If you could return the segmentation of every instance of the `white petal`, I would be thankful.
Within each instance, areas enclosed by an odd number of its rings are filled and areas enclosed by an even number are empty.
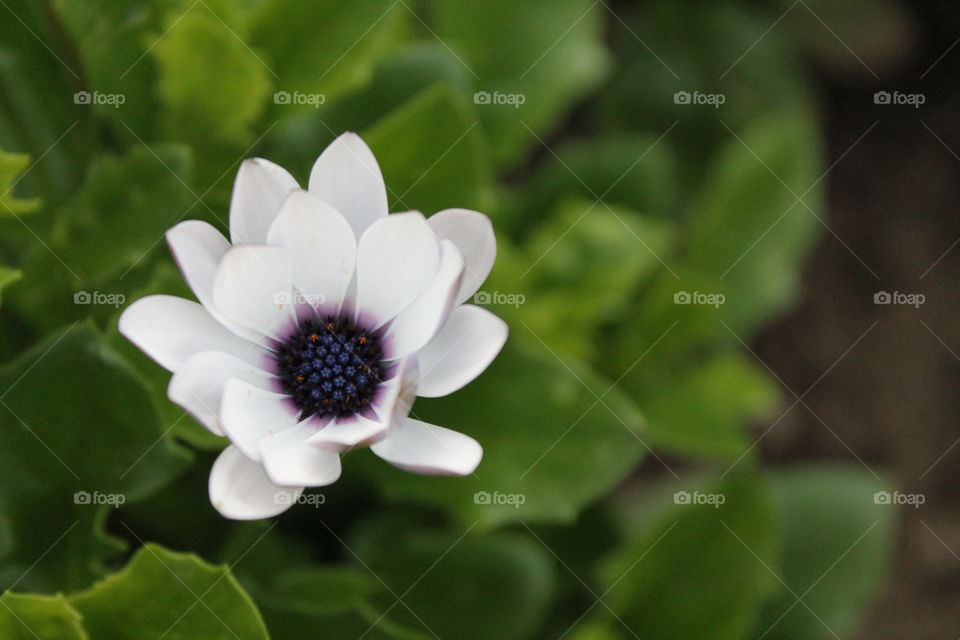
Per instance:
[[[508,331],[506,323],[488,311],[472,305],[463,305],[453,310],[444,326],[432,340],[417,355],[420,367],[420,377],[417,394],[422,397],[437,397],[446,395],[460,389],[481,374],[497,355],[505,342]]]
[[[473,473],[482,459],[483,449],[476,440],[458,432],[412,419],[408,417],[398,428],[394,430],[384,439],[370,446],[374,453],[395,466],[408,471],[424,474],[453,475],[467,475]]]
[[[385,184],[378,164],[372,152],[359,136],[350,131],[341,135],[326,148],[314,164],[309,181],[309,191],[324,200],[344,215],[351,225],[358,239],[371,224],[388,213],[388,204]]]
[[[393,359],[400,358],[412,353],[427,344],[443,324],[454,304],[454,296],[459,289],[464,272],[464,261],[458,249],[449,241],[444,241],[441,245],[441,254],[439,270],[431,283],[423,293],[393,320],[387,334],[387,342],[389,346],[388,358]]]
[[[240,379],[230,379],[224,384],[219,413],[220,424],[225,435],[248,457],[254,460],[260,460],[257,444],[264,438],[294,427],[298,421],[297,411],[287,396],[264,390]]]
[[[352,277],[356,258],[356,240],[349,224],[341,214],[324,201],[304,191],[295,191],[288,197],[270,228],[267,238],[268,244],[281,246],[287,249],[291,259],[293,272],[293,283],[310,305],[324,304],[339,308]]]
[[[303,487],[280,487],[270,481],[260,464],[244,456],[238,448],[230,446],[221,453],[212,467],[209,482],[209,494],[212,505],[224,517],[237,520],[253,520],[271,517],[282,513],[295,503],[302,492]]]
[[[491,222],[487,216],[475,211],[464,209],[446,209],[430,217],[428,221],[440,240],[448,239],[454,242],[464,257],[466,265],[463,281],[456,299],[458,305],[470,298],[477,290],[490,273],[496,257],[496,240]]]
[[[171,371],[176,371],[190,357],[199,352],[212,350],[225,352],[252,363],[259,361],[261,349],[252,343],[233,334],[214,319],[203,306],[193,301],[166,295],[154,295],[137,300],[124,311],[119,320],[118,328],[121,333],[162,366]]]
[[[241,165],[234,186],[230,207],[230,228],[231,238],[234,244],[263,244],[266,240],[268,230],[279,210],[281,205],[291,191],[300,188],[295,179],[283,168],[267,160],[259,158],[252,158],[244,161]]]
[[[292,270],[289,257],[282,248],[263,246],[244,246],[231,249],[222,259],[216,273],[213,294],[216,308],[230,320],[270,337],[282,337],[292,326],[295,308],[292,291]]]
[[[261,388],[270,389],[272,376],[264,371],[223,352],[205,351],[192,356],[178,369],[171,379],[168,388],[168,397],[189,412],[199,422],[216,435],[223,435],[218,416],[224,384],[229,378],[236,378]]]
[[[437,274],[440,261],[440,245],[435,235],[420,213],[414,212],[389,215],[372,225],[360,239],[357,260],[357,309],[361,319],[367,314],[375,325],[379,325],[393,318],[419,296],[428,286]]]
[[[340,457],[338,451],[313,447],[305,441],[316,432],[316,428],[305,424],[265,438],[259,444],[260,456],[267,474],[273,482],[283,485],[305,486],[312,487],[333,484],[340,476],[341,470]]]
[[[319,429],[307,441],[309,445],[330,450],[344,449],[369,443],[384,435],[388,426],[382,422],[358,414],[348,417],[339,417]]]
[[[206,222],[195,220],[188,220],[173,227],[165,234],[172,254],[184,277],[199,301],[216,320],[238,335],[252,341],[258,341],[258,336],[255,332],[231,322],[213,306],[213,284],[216,270],[219,263],[231,246],[225,237],[215,228]]]

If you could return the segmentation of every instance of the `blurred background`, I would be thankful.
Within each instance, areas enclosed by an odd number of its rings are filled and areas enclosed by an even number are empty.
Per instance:
[[[667,639],[938,639],[960,637],[960,502],[957,494],[958,432],[960,227],[954,212],[960,193],[960,12],[952,2],[781,0],[734,2],[571,0],[465,3],[443,0],[0,0],[0,585],[0,636],[7,638],[569,638],[574,640]],[[165,398],[169,375],[116,334],[116,319],[126,304],[153,292],[191,297],[166,249],[163,232],[183,219],[203,219],[225,230],[233,177],[243,157],[275,160],[304,183],[314,158],[347,129],[359,132],[380,160],[394,211],[468,207],[490,214],[498,236],[498,264],[476,299],[509,322],[512,337],[493,367],[469,387],[447,398],[417,402],[418,415],[473,435],[486,454],[475,476],[459,479],[409,477],[360,450],[345,455],[343,479],[273,521],[224,522],[208,503],[206,484],[211,463],[223,444]]]

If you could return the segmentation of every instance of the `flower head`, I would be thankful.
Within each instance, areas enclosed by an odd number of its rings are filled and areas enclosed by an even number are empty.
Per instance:
[[[463,475],[472,473],[482,458],[481,445],[466,435],[408,417],[415,397],[438,397],[457,391],[484,371],[505,343],[507,326],[489,311],[463,303],[476,292],[492,267],[497,247],[488,217],[466,209],[447,209],[426,219],[418,212],[388,214],[386,187],[373,154],[358,136],[349,132],[336,139],[316,161],[305,192],[285,169],[261,158],[244,161],[237,176],[230,208],[230,241],[205,221],[184,221],[167,232],[170,248],[199,303],[166,295],[149,296],[132,304],[120,318],[119,331],[173,374],[167,394],[209,430],[231,441],[212,467],[209,487],[212,504],[227,518],[254,519],[275,515],[290,507],[305,487],[329,485],[340,477],[340,453],[363,444],[392,465],[418,473]]]

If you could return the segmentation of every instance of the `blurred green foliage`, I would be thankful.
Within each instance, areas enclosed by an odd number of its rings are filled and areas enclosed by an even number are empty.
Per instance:
[[[0,22],[0,456],[0,565],[2,637],[97,638],[471,638],[679,639],[822,638],[850,632],[884,575],[894,513],[871,498],[887,484],[857,466],[762,470],[749,427],[777,415],[779,385],[746,348],[753,336],[797,300],[800,267],[820,228],[823,162],[812,94],[790,29],[768,31],[776,14],[731,3],[651,2],[639,5],[571,0],[486,3],[262,0],[6,0]],[[126,302],[155,291],[189,296],[165,249],[162,232],[182,219],[204,219],[224,230],[232,177],[241,158],[259,154],[287,166],[302,182],[322,147],[347,128],[361,132],[381,162],[393,210],[471,207],[490,214],[498,234],[498,261],[480,299],[511,324],[511,340],[487,373],[460,393],[415,405],[418,416],[470,433],[485,446],[485,460],[472,478],[440,479],[403,474],[362,451],[346,454],[344,479],[273,523],[225,523],[207,503],[205,478],[214,452],[223,445],[165,398],[169,375],[116,334],[116,316]],[[676,92],[724,95],[722,106],[677,103]],[[123,505],[77,503],[83,493],[125,496]],[[722,504],[685,502],[677,496],[724,496]]]

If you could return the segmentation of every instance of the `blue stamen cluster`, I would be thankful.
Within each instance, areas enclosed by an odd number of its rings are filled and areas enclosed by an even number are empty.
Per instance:
[[[275,352],[278,377],[284,390],[293,400],[301,412],[300,420],[315,416],[350,416],[361,410],[371,402],[384,370],[382,345],[378,336],[357,325],[353,320],[337,317],[328,317],[304,321]]]

